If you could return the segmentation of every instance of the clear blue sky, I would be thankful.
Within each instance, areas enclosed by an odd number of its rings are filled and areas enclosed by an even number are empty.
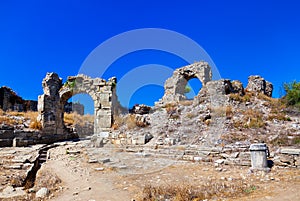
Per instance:
[[[260,74],[275,85],[274,96],[279,97],[281,83],[295,80],[299,81],[300,69],[300,2],[295,0],[274,1],[235,1],[181,0],[121,1],[109,0],[81,1],[77,0],[67,1],[10,1],[0,0],[0,86],[5,85],[14,89],[18,94],[26,99],[36,99],[42,92],[41,82],[47,72],[57,72],[65,81],[67,76],[77,74],[82,63],[92,50],[109,38],[126,31],[143,28],[160,28],[172,30],[185,35],[200,44],[208,53],[215,63],[222,77],[241,80],[246,86],[248,75]],[[158,52],[150,57],[146,54],[140,55],[136,59],[131,55],[126,59],[119,59],[120,66],[114,63],[115,69],[110,70],[111,75],[117,74],[122,66],[136,65],[134,60],[138,60],[140,65],[146,64],[152,59],[157,63],[163,63],[175,68],[183,62],[169,55],[165,55]],[[138,90],[136,101],[143,101],[143,92]]]

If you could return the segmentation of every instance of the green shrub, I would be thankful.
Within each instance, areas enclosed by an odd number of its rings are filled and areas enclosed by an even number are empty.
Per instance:
[[[294,82],[288,83],[284,83],[284,89],[286,93],[285,97],[283,98],[287,105],[290,106],[296,106],[299,110],[300,108],[300,82],[292,81]]]

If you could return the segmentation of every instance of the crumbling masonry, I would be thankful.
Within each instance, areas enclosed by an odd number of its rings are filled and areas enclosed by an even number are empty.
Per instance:
[[[107,81],[100,78],[95,78],[93,79],[85,75],[70,76],[67,81],[63,84],[61,78],[55,73],[47,73],[47,74],[42,83],[44,94],[38,97],[38,109],[39,115],[38,119],[42,125],[42,133],[49,134],[65,134],[67,131],[64,125],[63,119],[64,117],[64,106],[68,99],[77,94],[84,93],[90,95],[94,102],[94,133],[99,133],[110,129],[111,128],[113,113],[113,105],[116,100],[115,90],[116,82],[116,78],[111,78]]]

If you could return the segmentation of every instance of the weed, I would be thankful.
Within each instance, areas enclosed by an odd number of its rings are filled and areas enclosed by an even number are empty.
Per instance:
[[[279,121],[291,121],[290,117],[287,116],[283,113],[272,113],[274,114],[269,114],[268,118],[267,120],[271,121],[275,119]]]
[[[251,100],[251,97],[254,95],[250,93],[248,93],[244,95],[243,96],[239,94],[230,94],[229,96],[230,100],[231,100],[243,103],[248,102],[252,101]]]
[[[253,186],[249,186],[251,187],[245,189],[245,191],[244,189],[245,193],[249,194],[255,191],[256,189],[257,191],[257,187],[252,185]]]
[[[266,126],[266,124],[263,118],[263,116],[259,111],[251,109],[247,110],[242,113],[244,114],[243,118],[233,122],[234,127],[237,128],[261,128]]]
[[[297,136],[293,138],[292,141],[292,145],[299,145],[300,143],[300,136]]]
[[[221,182],[204,184],[200,186],[195,186],[188,184],[170,185],[158,186],[154,186],[148,185],[144,188],[142,192],[142,197],[138,200],[145,201],[154,201],[171,200],[178,201],[203,200],[221,198],[219,197],[226,198],[231,198],[241,194],[248,194],[254,192],[258,188],[255,186],[250,184],[246,184],[241,181],[238,181],[234,183],[227,183]]]
[[[231,119],[233,115],[232,107],[231,106],[227,106],[225,110],[225,114],[228,119]]]

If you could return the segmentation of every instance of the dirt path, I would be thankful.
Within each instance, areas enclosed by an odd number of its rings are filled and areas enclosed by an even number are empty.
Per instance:
[[[149,173],[141,174],[125,174],[120,170],[110,169],[110,167],[99,163],[88,163],[87,154],[82,147],[80,154],[66,154],[67,146],[60,146],[50,151],[50,160],[43,164],[43,169],[49,171],[63,181],[58,185],[62,186],[62,190],[55,192],[50,198],[50,200],[59,201],[109,201],[129,201],[133,199],[140,200],[140,194],[145,186],[149,185],[154,186],[180,186],[189,185],[196,189],[200,186],[209,183],[225,183],[234,187],[240,184],[250,184],[256,187],[252,191],[250,188],[250,193],[245,193],[234,195],[233,197],[221,200],[248,201],[262,201],[266,200],[285,201],[295,201],[300,200],[300,169],[278,169],[274,168],[271,173],[265,175],[249,174],[247,167],[222,166],[217,168],[209,163],[197,163],[178,161],[172,165],[161,170]],[[153,164],[149,160],[147,166]]]
[[[68,158],[62,156],[62,155],[57,154],[53,160],[49,160],[45,163],[43,168],[46,169],[59,177],[62,181],[61,186],[63,186],[62,193],[57,194],[50,200],[59,201],[77,201],[86,200],[105,201],[130,200],[131,198],[130,194],[126,190],[119,189],[114,186],[114,179],[112,178],[116,178],[115,172],[106,172],[96,171],[92,165],[82,161],[84,159],[80,158],[74,159],[72,156]],[[65,150],[56,149],[56,153],[52,153],[53,155]]]

